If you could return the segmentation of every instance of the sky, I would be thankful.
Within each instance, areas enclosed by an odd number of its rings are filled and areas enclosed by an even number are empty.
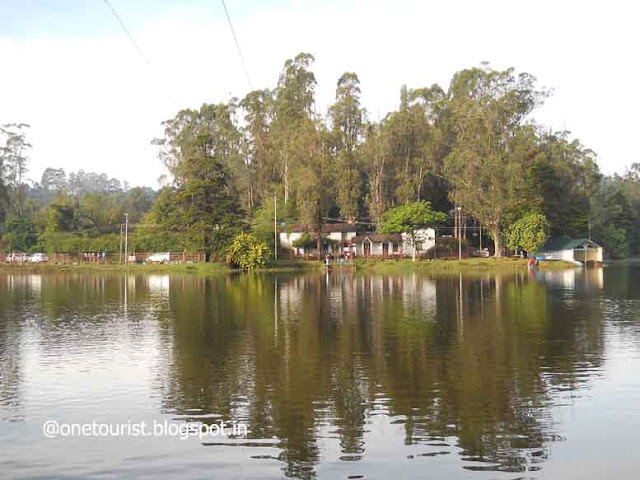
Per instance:
[[[640,75],[640,30],[636,26],[640,7],[629,1],[459,1],[384,1],[226,0],[249,74],[250,85],[244,73],[220,0],[109,0],[143,53],[138,52],[104,0],[0,0],[0,123],[21,122],[30,124],[29,138],[32,145],[28,177],[38,182],[45,167],[64,168],[67,173],[81,169],[103,173],[134,185],[158,186],[158,179],[165,171],[151,140],[162,135],[161,122],[174,116],[181,109],[242,97],[253,88],[274,88],[285,61],[302,51],[315,55],[313,70],[317,78],[316,109],[323,114],[334,99],[336,81],[344,71],[353,71],[360,77],[363,103],[371,120],[377,120],[398,106],[401,85],[416,88],[438,83],[446,89],[454,72],[488,61],[495,69],[513,68],[536,75],[540,86],[552,89],[554,93],[534,115],[536,121],[556,130],[566,130],[597,153],[603,173],[621,173],[640,158],[635,142],[640,98],[637,92]]]

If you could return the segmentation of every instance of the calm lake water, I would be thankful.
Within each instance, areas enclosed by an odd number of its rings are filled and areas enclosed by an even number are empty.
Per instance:
[[[44,274],[40,275],[0,274],[0,478],[147,478],[456,479],[637,479],[640,465],[640,266],[619,265],[598,269],[499,275],[489,274],[432,278],[417,276],[366,276],[353,274],[188,276]],[[43,424],[51,420],[62,424],[151,424],[185,427],[226,423],[249,428],[215,436],[136,435],[123,430],[119,436],[64,434],[62,425],[55,439],[43,435]]]

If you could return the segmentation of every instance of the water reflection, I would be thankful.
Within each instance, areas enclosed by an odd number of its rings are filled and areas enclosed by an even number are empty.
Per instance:
[[[109,362],[97,352],[120,351],[118,346],[143,345],[135,354],[111,359],[114,368],[143,364],[154,373],[148,379],[151,400],[158,398],[158,413],[183,420],[226,421],[250,425],[250,438],[176,446],[187,456],[195,449],[229,449],[225,444],[257,445],[232,455],[240,462],[275,463],[287,477],[306,478],[373,474],[380,467],[375,461],[384,460],[388,468],[417,473],[425,467],[408,461],[457,457],[458,478],[466,471],[515,473],[535,472],[545,465],[554,442],[564,438],[552,414],[553,407],[582,392],[601,373],[605,358],[605,322],[608,297],[638,298],[637,290],[624,288],[638,276],[610,277],[601,269],[532,274],[463,276],[428,278],[414,275],[390,277],[346,274],[273,276],[235,275],[208,277],[186,276],[84,276],[80,275],[0,276],[0,420],[30,421],[23,413],[25,376],[22,367],[30,355],[47,356],[49,362]],[[51,390],[53,403],[65,401]],[[155,402],[137,397],[136,404]],[[129,392],[121,387],[124,402]],[[612,293],[608,286],[620,283]],[[442,472],[452,464],[442,463]]]
[[[259,277],[245,275],[235,277],[182,279],[180,289],[170,289],[172,315],[167,317],[173,342],[170,384],[163,385],[165,410],[177,413],[193,411],[222,414],[226,419],[250,423],[254,438],[278,437],[287,476],[310,478],[321,456],[319,431],[339,437],[341,460],[359,460],[365,455],[371,415],[383,414],[404,428],[404,444],[449,447],[443,438],[454,438],[469,470],[533,471],[547,455],[548,441],[559,438],[548,412],[551,390],[578,388],[583,373],[598,367],[602,360],[602,331],[599,311],[587,308],[558,325],[553,321],[555,306],[546,285],[525,276],[427,279],[419,277],[299,276],[279,279],[278,285]]]

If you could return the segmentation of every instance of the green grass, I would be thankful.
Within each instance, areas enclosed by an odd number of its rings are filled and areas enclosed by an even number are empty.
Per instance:
[[[200,273],[207,274],[228,272],[229,268],[223,263],[211,262],[213,263],[175,264],[131,264],[127,265],[121,264],[94,264],[90,263],[70,264],[27,264],[23,265],[1,264],[0,270],[5,271],[36,272],[58,272],[71,271],[94,272],[114,272],[147,273],[163,272],[170,273]]]
[[[90,263],[68,264],[55,264],[51,263],[43,264],[0,264],[0,271],[33,273],[62,272],[99,272],[158,273],[191,274],[207,275],[234,272],[223,262],[200,262],[189,264],[131,264],[127,265],[121,264],[94,264]],[[256,271],[265,272],[279,272],[312,271],[319,269],[323,265],[319,262],[291,260],[278,260],[274,264]]]
[[[408,272],[414,272],[440,274],[466,272],[507,271],[505,272],[527,269],[527,259],[513,258],[469,258],[460,260],[454,259],[421,260],[414,263],[411,259],[395,260],[371,260],[367,261],[361,260],[356,262],[357,270],[366,272],[390,274],[398,274]],[[543,261],[538,264],[539,270],[559,270],[577,268],[574,264],[561,261]]]
[[[440,274],[467,272],[501,271],[506,272],[527,269],[527,260],[516,258],[472,258],[460,260],[421,260],[414,263],[411,259],[395,260],[371,260],[357,259],[354,266],[357,272],[383,274],[403,274],[409,272]],[[118,264],[45,264],[40,265],[28,264],[22,265],[0,264],[0,271],[38,273],[74,271],[85,272],[110,272],[188,274],[210,275],[227,273],[235,271],[222,262],[201,262],[190,264],[132,264],[128,265]],[[320,261],[278,260],[276,263],[255,272],[277,273],[296,272],[313,272],[324,271],[324,263]],[[539,263],[538,268],[542,270],[557,270],[575,268],[575,264],[559,261],[545,261]],[[354,268],[346,265],[345,269]]]

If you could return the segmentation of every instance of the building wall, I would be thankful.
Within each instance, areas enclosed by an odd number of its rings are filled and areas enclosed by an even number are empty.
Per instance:
[[[298,232],[291,232],[293,233],[285,232],[280,232],[279,236],[280,242],[280,247],[287,249],[293,249],[293,242],[301,238],[302,233]]]
[[[396,242],[384,242],[389,244],[388,251],[388,256],[398,256],[403,253],[402,248],[402,244]],[[383,247],[383,242],[372,242],[371,247],[369,254],[371,256],[382,257],[384,252]],[[365,257],[365,251],[364,246],[365,242],[368,244],[370,243],[367,239],[366,241],[357,245],[356,248],[356,256],[361,257]],[[395,253],[393,250],[393,244],[395,243],[397,244],[397,250]]]
[[[280,242],[280,247],[284,249],[292,250],[295,256],[303,256],[305,252],[300,248],[293,247],[293,243],[302,237],[303,233],[301,232],[280,232],[279,236]],[[353,232],[331,232],[323,235],[330,239],[341,243],[335,245],[329,244],[327,249],[331,253],[339,253],[341,250],[341,244],[344,241],[348,241],[357,235],[354,230]],[[316,253],[315,246],[307,251],[307,253]]]
[[[425,252],[431,248],[435,247],[435,231],[432,227],[427,229],[423,229],[418,231],[416,235],[416,241],[422,243],[422,247],[417,253],[418,255]],[[410,235],[406,233],[402,233],[403,243],[402,247],[404,255],[409,256],[413,256],[414,250],[414,246]]]
[[[586,263],[587,261],[599,263],[603,261],[603,247],[596,247],[598,248],[580,249],[573,249],[554,251],[541,252],[538,256],[539,256],[546,260],[561,260],[576,263]]]
[[[578,249],[574,250],[574,259],[584,263],[590,262],[601,263],[603,260],[603,250],[601,246],[596,248],[582,249]]]
[[[280,246],[285,249],[289,249],[293,251],[296,256],[305,254],[302,249],[293,247],[293,243],[300,238],[303,234],[299,232],[280,232],[279,236],[280,240]],[[411,238],[408,234],[402,234],[402,243],[398,244],[397,252],[393,252],[393,242],[389,242],[389,255],[397,255],[412,256],[414,248]],[[417,235],[417,241],[422,242],[422,247],[418,254],[423,253],[427,250],[435,246],[435,230],[431,228],[420,230]],[[357,234],[354,230],[347,232],[331,232],[325,235],[332,240],[339,242],[350,242]],[[373,242],[370,252],[370,256],[383,256],[383,251],[382,242]],[[356,256],[365,256],[363,244],[358,244],[354,248]],[[340,252],[340,245],[329,245],[329,251],[335,253]],[[311,253],[316,251],[314,248]]]
[[[343,243],[350,242],[352,238],[353,238],[358,234],[354,231],[349,231],[351,232],[332,232],[328,234],[327,235],[329,239]]]
[[[574,258],[574,249],[569,249],[567,250],[549,251],[540,253],[539,256],[546,260],[559,260],[571,262],[577,262]]]

